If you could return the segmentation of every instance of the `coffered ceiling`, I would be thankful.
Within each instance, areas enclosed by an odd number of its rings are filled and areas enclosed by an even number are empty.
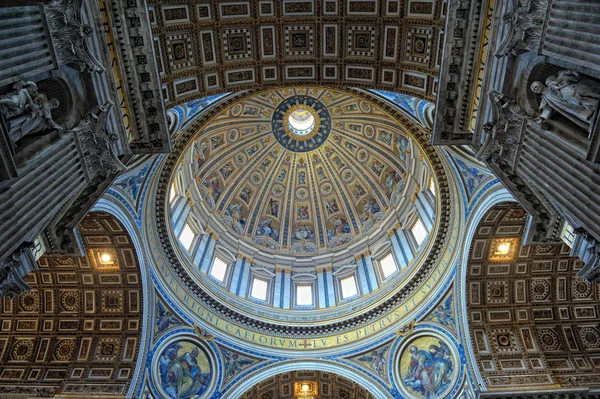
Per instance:
[[[443,0],[318,0],[203,1],[149,0],[148,9],[154,40],[154,49],[164,97],[168,107],[216,93],[289,85],[312,84],[334,86],[375,88],[404,93],[434,102],[436,94],[447,2]]]

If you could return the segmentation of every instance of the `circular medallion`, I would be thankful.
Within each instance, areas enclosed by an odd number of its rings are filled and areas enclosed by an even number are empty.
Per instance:
[[[303,188],[299,188],[296,192],[296,194],[299,199],[303,199],[307,197],[308,196],[308,192],[307,190]]]
[[[323,183],[325,184],[321,185],[321,191],[323,194],[327,194],[331,193],[332,189],[332,185],[329,183]]]
[[[456,384],[458,377],[460,365],[455,348],[446,338],[432,332],[424,332],[407,339],[401,347],[396,365],[395,373],[400,383],[400,387],[406,397],[421,399],[433,399],[446,397]]]
[[[238,140],[239,136],[239,132],[235,129],[231,129],[228,135],[229,141],[233,142],[237,140]]]
[[[239,116],[241,114],[242,110],[242,106],[238,104],[231,108],[231,114],[234,116]]]
[[[345,181],[351,181],[353,177],[353,173],[351,170],[347,169],[342,172],[342,179]]]
[[[242,153],[238,153],[236,156],[236,163],[240,164],[238,165],[243,165],[246,161],[247,160],[246,156]]]
[[[161,344],[155,352],[153,360],[153,378],[163,398],[172,398],[199,399],[208,397],[214,388],[215,382],[215,363],[213,355],[207,347],[192,336],[180,336]]]
[[[282,185],[278,184],[277,184],[273,186],[272,190],[272,194],[279,197],[279,196],[283,195],[284,191],[284,187]]]
[[[251,179],[253,183],[258,185],[261,184],[263,179],[261,174],[257,172],[256,172],[252,174]]]
[[[367,125],[364,130],[365,134],[365,136],[369,138],[373,138],[375,133],[375,131],[373,127],[369,125]]]
[[[296,95],[288,98],[281,102],[274,111],[272,119],[272,127],[273,133],[278,142],[285,148],[294,152],[306,152],[314,150],[323,144],[326,140],[330,132],[331,125],[331,121],[329,113],[324,104],[312,97],[304,95]]]
[[[368,154],[366,150],[362,149],[358,151],[357,157],[360,162],[364,162],[367,158]]]

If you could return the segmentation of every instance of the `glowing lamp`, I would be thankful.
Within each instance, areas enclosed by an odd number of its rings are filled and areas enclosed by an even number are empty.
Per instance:
[[[497,250],[497,254],[505,255],[508,254],[510,247],[510,243],[502,243],[498,245]]]

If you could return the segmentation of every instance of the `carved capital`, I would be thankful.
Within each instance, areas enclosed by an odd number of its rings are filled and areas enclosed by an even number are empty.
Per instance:
[[[102,106],[98,106],[86,114],[78,126],[73,129],[73,133],[77,136],[82,150],[84,161],[91,181],[98,177],[104,178],[117,173],[126,168],[112,152],[110,146],[111,139],[109,135],[106,131],[106,121],[113,103],[109,101]]]
[[[81,10],[82,0],[55,0],[44,6],[44,8],[48,23],[55,53],[59,63],[70,66],[81,72],[104,72],[105,68],[102,65],[92,54],[88,48],[87,41],[88,36],[92,33],[92,28],[81,22]]]
[[[496,91],[491,91],[489,94],[494,114],[493,121],[484,125],[483,129],[486,134],[484,143],[477,155],[477,158],[488,163],[496,163],[500,158],[504,162],[513,167],[516,161],[516,156],[525,119],[525,115],[512,98],[508,98],[501,93]]]

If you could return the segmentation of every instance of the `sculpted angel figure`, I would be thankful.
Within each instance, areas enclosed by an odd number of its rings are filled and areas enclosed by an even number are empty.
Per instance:
[[[0,112],[8,119],[9,119],[25,112],[26,108],[33,106],[33,100],[32,96],[37,93],[37,86],[34,82],[28,81],[18,81],[13,86],[13,91],[12,91],[0,96]]]

